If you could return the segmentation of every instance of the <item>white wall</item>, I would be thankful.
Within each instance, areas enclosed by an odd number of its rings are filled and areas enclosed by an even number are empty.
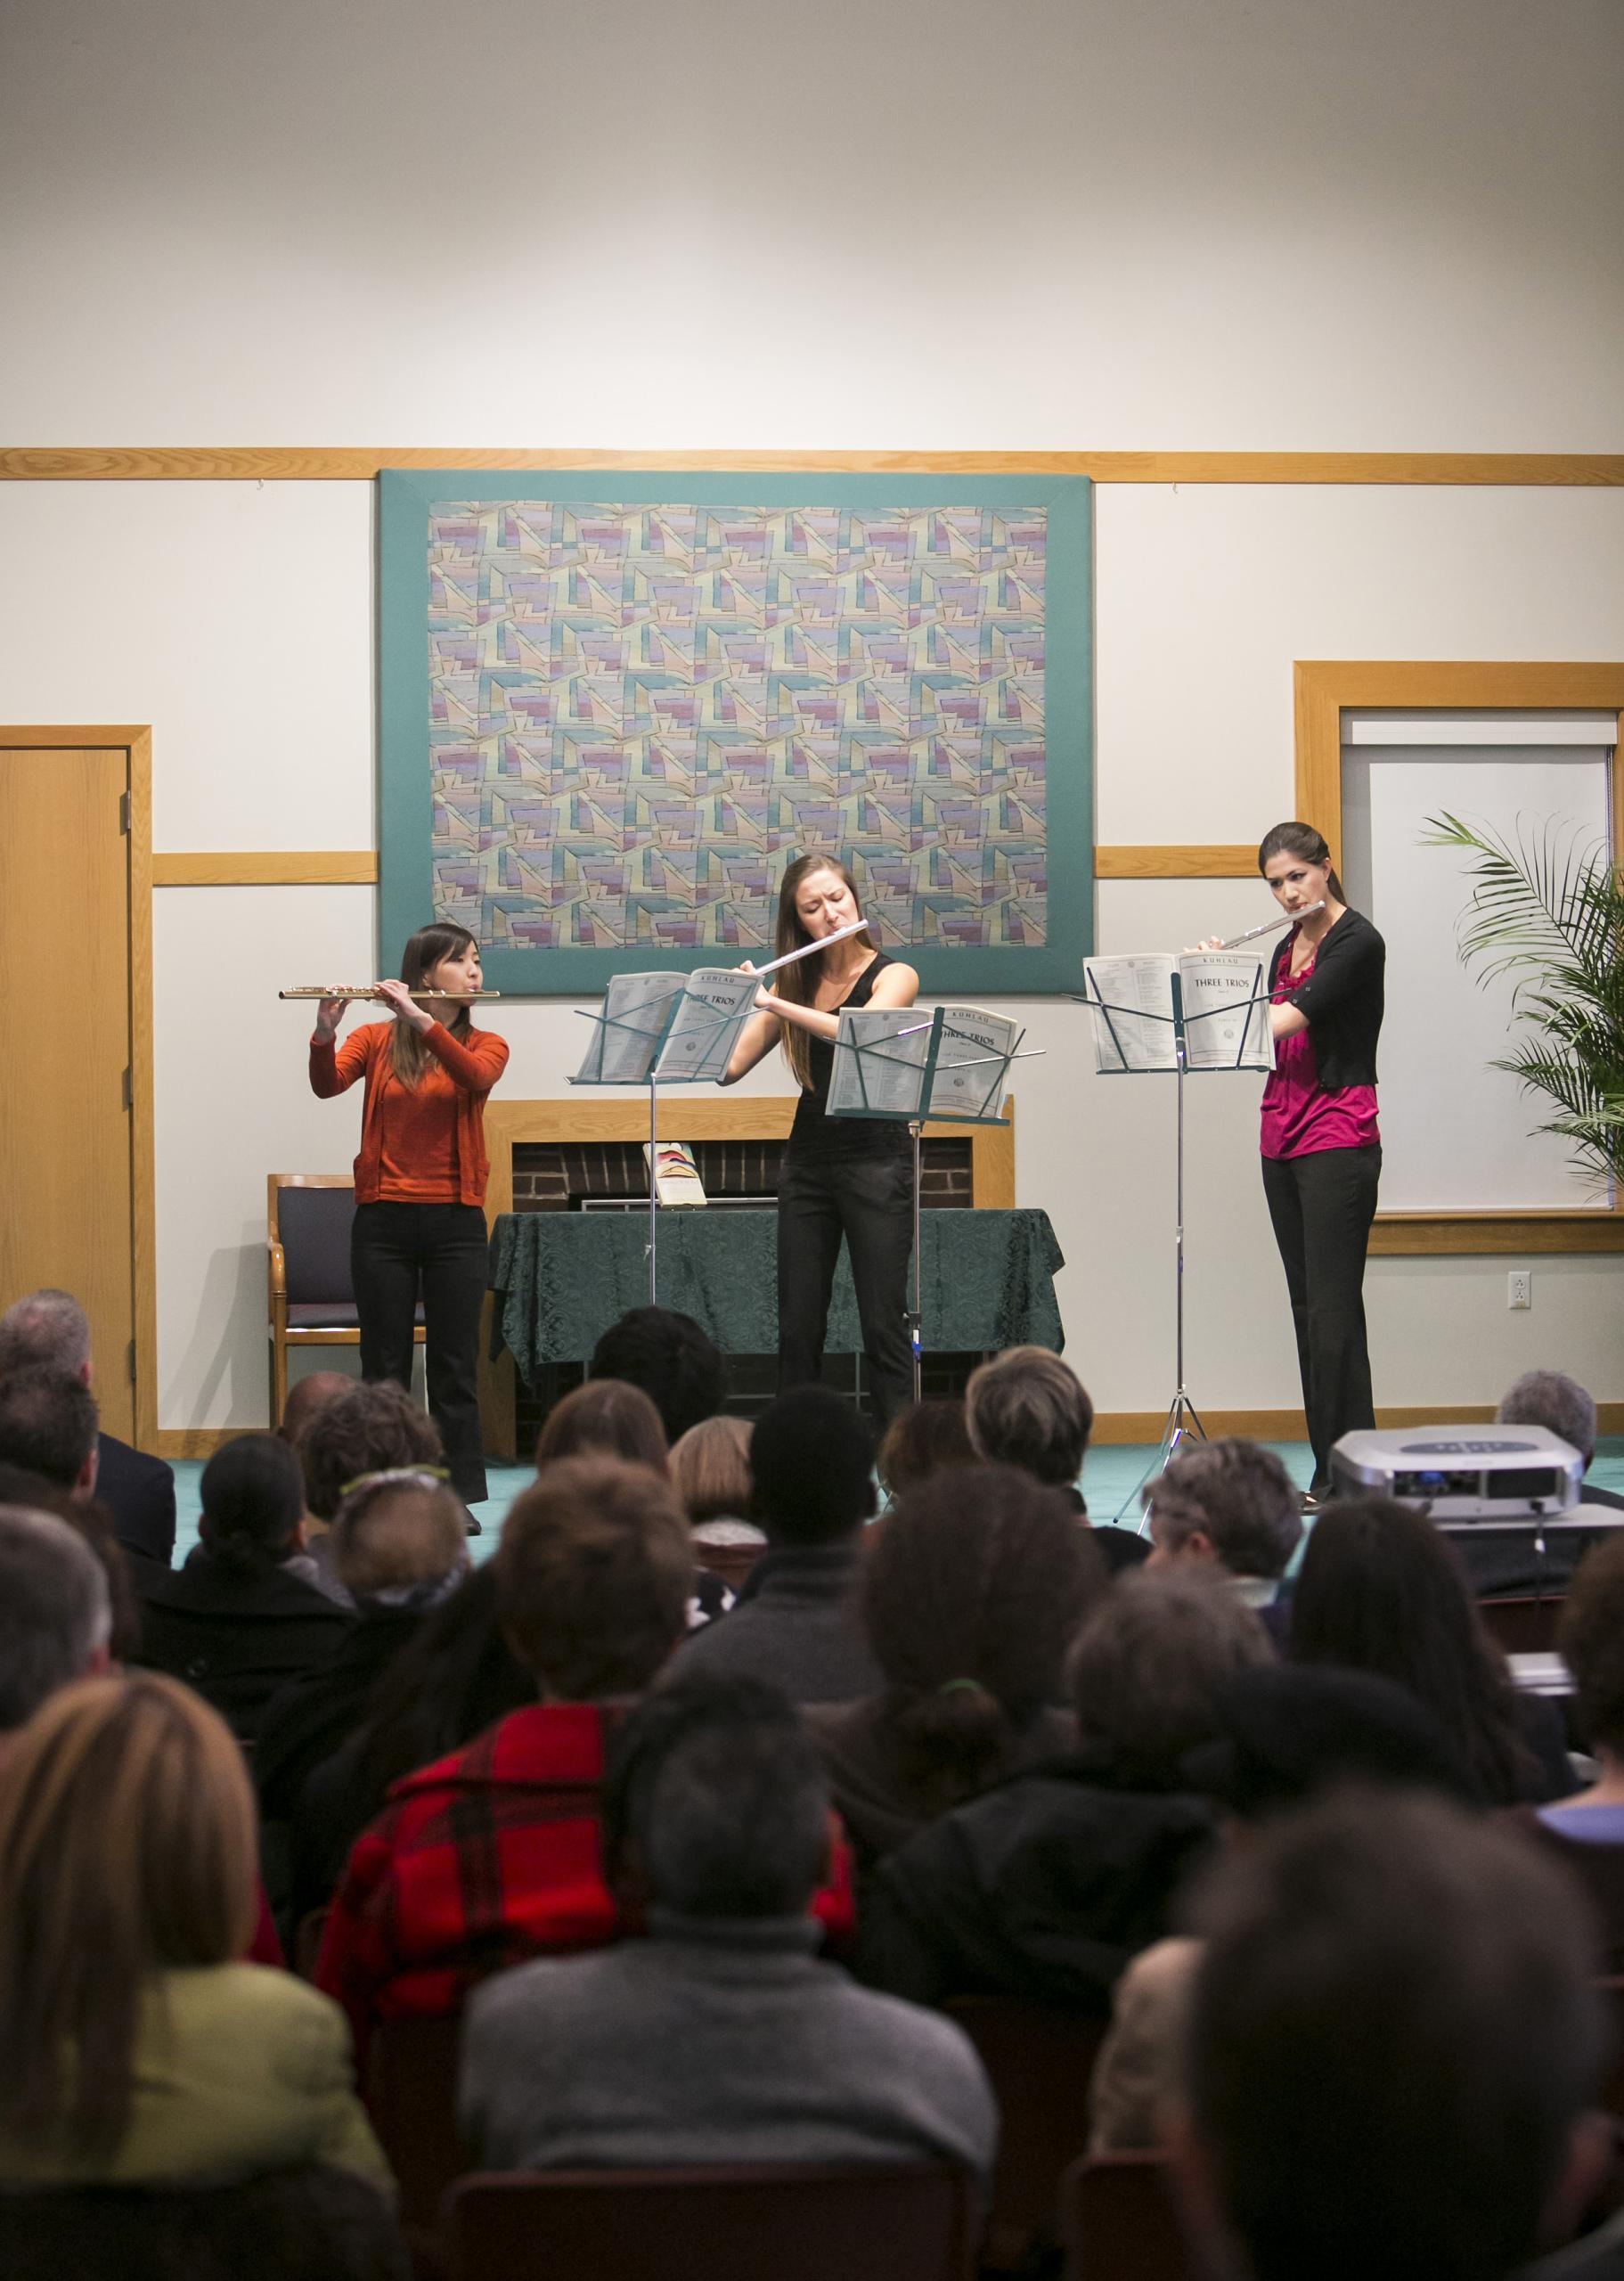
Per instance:
[[[942,0],[928,7],[860,0],[397,0],[387,9],[347,1],[10,0],[0,96],[0,304],[8,313],[5,440],[20,443],[538,445],[1604,450],[1614,447],[1624,330],[1618,0]]]
[[[200,11],[187,0],[13,0],[0,87],[0,302],[8,315],[0,430],[12,445],[365,445],[1595,451],[1618,447],[1624,290],[1612,229],[1624,185],[1614,93],[1624,43],[1617,0],[1375,0],[1356,12],[1325,0],[942,0],[930,12],[834,0],[402,3],[385,16],[346,0]],[[1292,808],[1291,667],[1295,657],[1616,658],[1624,618],[1624,495],[1613,491],[1180,488],[1098,494],[1098,838],[1245,842]],[[0,720],[151,722],[159,849],[372,845],[371,491],[361,484],[0,485]],[[301,1014],[275,1002],[278,983],[371,964],[373,897],[365,890],[164,890],[156,898],[160,1416],[167,1427],[263,1418],[263,1174],[347,1163],[357,1113],[303,1091]],[[1171,1393],[1171,1104],[1165,1085],[1093,1080],[1073,1009],[1024,1002],[1046,1058],[1020,1072],[1019,1193],[1049,1207],[1069,1263],[1060,1286],[1073,1351],[1104,1410],[1155,1409]],[[1612,1262],[1538,1263],[1530,1313],[1506,1313],[1502,1262],[1376,1261],[1368,1285],[1380,1400],[1488,1400],[1526,1362],[1555,1360],[1624,1397],[1619,1271]],[[1295,1376],[1255,1170],[1255,1084],[1213,1077],[1192,1091],[1190,1385],[1212,1407],[1288,1405]],[[1171,946],[1263,908],[1247,883],[1141,883],[1104,888],[1098,922],[1107,946]],[[582,1027],[559,1006],[504,1006],[515,1096],[559,1092]]]

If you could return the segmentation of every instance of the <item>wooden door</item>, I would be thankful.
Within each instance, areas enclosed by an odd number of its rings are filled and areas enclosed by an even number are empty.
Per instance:
[[[65,1288],[81,1301],[91,1321],[102,1427],[122,1439],[133,1439],[135,1310],[131,1071],[129,755],[127,748],[30,748],[0,745],[0,899],[8,986],[0,992],[0,1309],[37,1287]]]

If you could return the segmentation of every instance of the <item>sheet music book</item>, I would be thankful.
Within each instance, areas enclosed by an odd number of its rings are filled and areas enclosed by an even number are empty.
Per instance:
[[[722,1079],[742,1027],[752,1013],[760,983],[758,976],[732,969],[698,969],[680,979],[686,993],[656,1064],[657,1076],[694,1081]]]
[[[652,972],[612,977],[575,1082],[641,1084],[653,1074],[659,1077],[695,1081],[722,1077],[740,1031],[754,1007],[759,977],[731,969],[712,969],[690,973]]]
[[[1097,1070],[1103,1072],[1172,1070],[1176,1067],[1171,977],[1180,976],[1188,1065],[1193,1069],[1237,1068],[1267,1073],[1276,1065],[1265,994],[1266,961],[1251,952],[1187,952],[1178,957],[1158,952],[1087,959],[1084,962],[1087,999],[1094,1022]]]
[[[847,1010],[841,1010],[827,1110],[828,1115],[877,1115],[911,1117],[919,1115],[928,1082],[933,1032],[931,1018],[912,1007]]]
[[[1021,1024],[976,1008],[953,1004],[942,1010],[941,1035],[930,1086],[928,1113],[932,1117],[958,1117],[995,1120],[1001,1116],[1008,1087],[1009,1057],[1014,1054],[1024,1032]]]

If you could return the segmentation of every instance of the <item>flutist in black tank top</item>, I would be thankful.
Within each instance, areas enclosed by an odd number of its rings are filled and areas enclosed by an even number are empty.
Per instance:
[[[848,1247],[874,1403],[883,1426],[911,1398],[911,1359],[905,1319],[912,1228],[912,1164],[905,1127],[899,1123],[826,1116],[838,1013],[844,1007],[908,1007],[918,993],[918,975],[857,934],[784,968],[762,992],[732,1058],[726,1082],[735,1082],[779,1044],[803,1088],[779,1179],[778,1245],[780,1390],[819,1378],[836,1265],[843,1237]],[[842,866],[825,857],[801,857],[790,865],[780,889],[777,931],[779,955],[837,933],[861,918],[853,880]]]

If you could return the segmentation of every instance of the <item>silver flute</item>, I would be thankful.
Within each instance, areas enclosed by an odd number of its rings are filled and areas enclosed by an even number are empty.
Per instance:
[[[1220,943],[1217,947],[1221,950],[1228,950],[1324,911],[1326,905],[1322,900],[1295,912],[1281,914],[1274,920],[1257,926]]]

